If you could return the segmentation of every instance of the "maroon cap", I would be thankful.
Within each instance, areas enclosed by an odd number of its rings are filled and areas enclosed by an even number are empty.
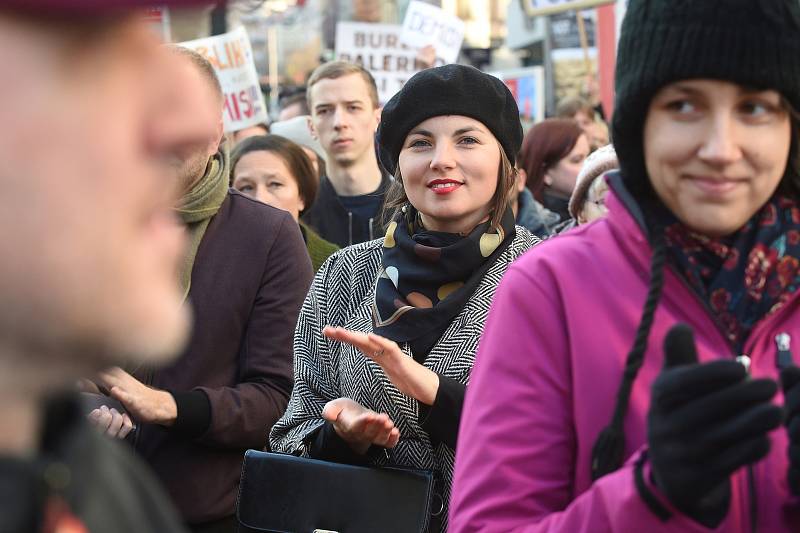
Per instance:
[[[100,15],[110,13],[161,6],[174,7],[197,7],[225,3],[226,0],[96,0],[1,0],[0,9],[8,9],[27,12],[32,14],[53,15],[71,15],[75,14],[88,15]]]

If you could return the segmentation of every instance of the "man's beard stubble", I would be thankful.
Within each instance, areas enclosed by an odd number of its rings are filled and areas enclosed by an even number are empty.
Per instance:
[[[170,160],[170,166],[179,185],[180,191],[184,194],[188,193],[204,175],[210,158],[204,152],[197,151],[187,158],[180,158],[173,156]]]

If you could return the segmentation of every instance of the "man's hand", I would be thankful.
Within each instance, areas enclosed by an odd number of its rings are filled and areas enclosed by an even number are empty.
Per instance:
[[[157,424],[165,426],[173,425],[177,417],[177,406],[173,397],[170,393],[148,387],[120,368],[115,367],[99,375],[98,382],[109,390],[110,396],[121,402],[132,418],[138,422]]]
[[[379,414],[362,406],[357,402],[348,398],[338,398],[327,403],[322,412],[322,417],[333,424],[335,430],[340,437],[347,442],[354,451],[363,455],[372,444],[388,448],[392,448],[398,444],[400,433],[387,414]]]
[[[432,45],[428,45],[423,47],[418,50],[416,58],[418,65],[422,70],[431,68],[435,65],[436,57],[436,48]]]
[[[104,405],[90,412],[88,416],[89,420],[101,431],[108,436],[114,438],[124,439],[134,428],[132,421],[127,413],[120,413],[115,409]]]

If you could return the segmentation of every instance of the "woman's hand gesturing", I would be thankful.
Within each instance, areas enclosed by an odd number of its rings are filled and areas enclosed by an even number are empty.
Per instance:
[[[350,344],[381,366],[389,379],[397,388],[400,392],[421,402],[426,405],[433,405],[439,386],[439,378],[437,374],[404,354],[400,348],[395,342],[375,334],[367,334],[338,327],[327,326],[323,329],[323,333],[327,338]]]
[[[399,431],[389,417],[385,414],[379,414],[362,406],[357,402],[348,398],[338,398],[327,403],[323,410],[322,415],[324,419],[332,424],[337,434],[350,445],[353,450],[360,454],[364,454],[372,444],[388,448],[392,448],[397,445],[400,435]]]

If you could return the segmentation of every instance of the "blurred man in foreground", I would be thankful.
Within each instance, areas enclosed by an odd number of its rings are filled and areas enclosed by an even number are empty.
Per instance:
[[[150,75],[157,44],[142,21],[125,11],[137,2],[43,2],[8,0],[0,10],[0,119],[8,126],[0,135],[0,293],[0,460],[0,532],[102,532],[183,531],[160,489],[134,456],[85,426],[78,404],[57,393],[73,386],[76,379],[113,364],[128,362],[155,364],[168,362],[185,343],[189,323],[175,276],[184,241],[170,211],[177,193],[158,170],[155,158],[159,141],[150,128],[154,101],[167,78]]]

